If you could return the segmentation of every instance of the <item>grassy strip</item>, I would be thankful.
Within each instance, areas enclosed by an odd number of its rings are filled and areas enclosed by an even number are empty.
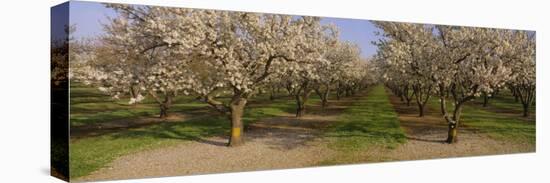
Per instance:
[[[406,137],[404,132],[400,127],[398,116],[391,104],[386,92],[382,86],[376,86],[370,90],[367,96],[360,98],[342,114],[339,122],[334,124],[325,135],[332,141],[328,146],[337,152],[335,156],[321,162],[320,165],[330,165],[346,163],[358,163],[369,159],[360,153],[370,148],[387,148],[392,149],[401,144],[406,142]]]
[[[499,94],[489,99],[488,106],[488,108],[494,108],[498,110],[502,110],[506,111],[513,112],[518,116],[522,116],[523,109],[522,105],[520,101],[515,101],[513,96],[507,91],[501,91]],[[483,102],[483,97],[478,97],[474,102],[477,106],[482,106]],[[534,115],[536,111],[536,106],[534,103],[529,107],[532,115]]]

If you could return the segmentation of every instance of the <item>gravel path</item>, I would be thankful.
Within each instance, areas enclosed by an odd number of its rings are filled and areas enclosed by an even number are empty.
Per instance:
[[[227,137],[214,137],[195,142],[186,142],[175,146],[146,151],[120,157],[106,167],[94,172],[90,175],[78,179],[75,181],[105,180],[168,176],[244,171],[272,169],[300,168],[315,165],[319,161],[331,156],[333,152],[328,148],[320,137],[323,128],[336,120],[338,114],[333,112],[328,115],[307,115],[297,120],[291,113],[281,117],[266,119],[250,125],[245,129],[246,141],[245,145],[233,148],[226,147]],[[333,109],[338,111],[341,106],[333,105]]]

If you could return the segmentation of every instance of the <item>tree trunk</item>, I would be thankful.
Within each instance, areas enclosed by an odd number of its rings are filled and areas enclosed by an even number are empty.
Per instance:
[[[431,89],[427,89],[427,91],[423,90],[422,90],[420,86],[413,86],[414,94],[419,111],[419,117],[423,117],[424,116],[425,106],[428,101],[430,97],[431,91]]]
[[[484,98],[483,107],[487,107],[488,106],[488,102],[489,98],[487,94],[484,94]]]
[[[404,97],[406,101],[406,105],[409,106],[410,106],[410,101],[411,101],[413,96],[409,96],[409,91],[408,87],[405,87],[404,92],[403,90]]]
[[[406,105],[409,106],[410,106],[410,102],[412,99],[408,97],[404,97],[406,98]]]
[[[296,117],[302,117],[306,112],[306,103],[308,99],[311,92],[305,87],[302,89],[302,93],[299,92],[295,95],[297,104]]]
[[[341,89],[341,85],[342,84],[338,83],[336,89],[336,100],[340,100],[341,96],[341,92],[340,94]]]
[[[421,104],[421,102],[418,102],[419,113],[419,117],[423,117],[424,115],[424,113],[425,105]]]
[[[452,143],[456,143],[458,139],[457,138],[457,126],[454,124],[449,123],[448,137],[446,141],[447,143],[452,144]]]
[[[439,90],[440,106],[441,114],[444,115],[446,115],[447,112],[446,107],[446,93],[444,87],[445,86],[439,85]]]
[[[130,85],[130,93],[132,98],[136,98],[137,99],[139,95],[139,91],[137,87],[137,86],[132,85],[131,87]],[[135,106],[139,103],[137,102],[135,102],[131,105]]]
[[[296,94],[298,95],[295,95],[297,104],[296,114],[296,118],[297,116],[298,118],[303,116],[304,115],[305,115],[306,108],[305,105],[305,99],[300,96],[300,94]]]
[[[523,117],[529,117],[529,104],[527,103],[522,104],[523,106]]]
[[[164,118],[168,117],[168,111],[170,108],[172,104],[172,96],[170,94],[166,94],[165,97],[164,101],[160,104],[159,103],[160,109],[160,118]]]
[[[272,101],[275,99],[274,94],[274,89],[271,89],[270,94],[269,100],[270,99]]]
[[[244,126],[242,121],[242,117],[244,112],[244,108],[246,104],[247,100],[246,99],[239,96],[234,96],[230,104],[230,108],[231,130],[231,135],[229,141],[228,146],[232,147],[239,146],[244,144],[243,132],[243,128]]]
[[[448,135],[446,142],[450,144],[455,143],[458,141],[457,131],[459,124],[461,114],[462,106],[464,101],[461,101],[456,104],[454,109],[453,116],[451,121],[448,120],[449,124]]]
[[[328,99],[330,91],[330,90],[329,86],[325,85],[326,87],[324,91],[321,91],[318,89],[315,90],[316,92],[319,96],[321,100],[321,105],[322,109],[325,109],[327,107],[328,103]]]

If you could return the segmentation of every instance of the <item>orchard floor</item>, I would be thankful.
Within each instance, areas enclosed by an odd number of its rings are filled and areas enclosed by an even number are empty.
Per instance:
[[[259,170],[308,167],[327,164],[324,160],[342,156],[334,147],[335,138],[347,138],[345,137],[332,137],[325,135],[327,129],[341,121],[341,117],[354,102],[366,100],[373,92],[369,91],[359,94],[355,97],[345,98],[338,101],[331,101],[329,108],[322,111],[318,105],[309,105],[309,114],[299,119],[288,113],[280,116],[263,119],[248,125],[245,130],[246,142],[243,146],[232,148],[226,147],[227,138],[223,136],[209,137],[199,141],[188,141],[170,146],[146,150],[122,156],[117,158],[106,166],[86,176],[77,178],[76,181],[104,180],[169,176]],[[467,126],[460,129],[458,144],[444,144],[447,132],[447,127],[439,113],[429,107],[425,116],[421,118],[417,117],[416,106],[407,106],[395,96],[382,92],[382,97],[389,97],[390,102],[394,109],[400,124],[400,128],[406,137],[406,141],[390,148],[380,145],[373,145],[355,152],[352,156],[360,156],[349,163],[362,163],[404,160],[415,160],[440,158],[532,152],[535,150],[535,144],[521,143],[492,138],[476,129]]]
[[[448,144],[444,142],[447,136],[448,126],[437,109],[426,106],[427,110],[425,116],[418,118],[417,107],[412,102],[411,107],[400,101],[398,97],[391,95],[390,100],[399,116],[400,123],[406,134],[407,138],[407,142],[394,150],[388,151],[386,159],[391,160],[415,160],[441,158],[472,156],[505,154],[531,152],[535,152],[535,146],[532,144],[493,139],[487,135],[473,128],[466,126],[460,127],[458,135],[458,142],[454,144]]]
[[[319,161],[325,159],[333,154],[332,150],[327,148],[325,139],[321,137],[324,129],[338,120],[338,115],[357,97],[352,97],[333,102],[328,108],[321,111],[320,106],[310,106],[309,114],[301,118],[295,118],[293,114],[287,113],[280,117],[264,119],[249,125],[245,129],[245,135],[246,143],[242,146],[230,148],[226,147],[227,137],[216,137],[208,138],[198,142],[188,142],[173,146],[140,152],[120,157],[105,167],[86,176],[77,179],[77,181],[102,180],[184,175],[227,172],[308,167],[314,165]]]

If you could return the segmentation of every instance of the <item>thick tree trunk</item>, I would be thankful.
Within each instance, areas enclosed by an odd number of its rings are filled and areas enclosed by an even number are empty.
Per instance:
[[[450,144],[455,143],[458,141],[458,137],[457,135],[460,118],[462,109],[463,102],[458,102],[455,106],[453,114],[452,120],[447,120],[449,124],[448,135],[446,142]]]
[[[246,99],[239,96],[234,96],[230,104],[230,108],[231,130],[231,135],[229,141],[228,146],[232,147],[239,146],[244,144],[244,139],[243,128],[244,126],[242,121],[242,117],[244,112],[244,108],[246,104],[247,100]]]
[[[446,141],[446,142],[450,144],[455,143],[458,141],[457,134],[457,126],[453,124],[449,123],[448,137]]]

